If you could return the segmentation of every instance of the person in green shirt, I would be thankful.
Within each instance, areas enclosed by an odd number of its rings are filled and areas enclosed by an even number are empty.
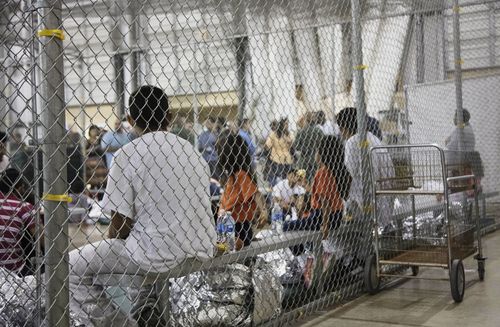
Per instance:
[[[297,160],[295,166],[299,169],[304,169],[306,172],[307,181],[311,181],[315,174],[317,167],[315,156],[320,143],[324,136],[323,132],[316,125],[314,113],[307,113],[305,116],[305,124],[303,128],[299,130],[292,147],[294,149]]]

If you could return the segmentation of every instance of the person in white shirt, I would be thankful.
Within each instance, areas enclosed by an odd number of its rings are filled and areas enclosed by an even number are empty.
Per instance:
[[[330,120],[326,120],[326,115],[324,111],[319,111],[315,113],[316,115],[316,123],[318,127],[319,128],[320,128],[324,135],[327,135],[340,136],[340,131],[338,125]]]
[[[284,211],[288,212],[294,204],[295,197],[299,197],[305,195],[306,191],[299,183],[299,178],[297,170],[291,170],[287,175],[287,179],[282,180],[276,184],[273,188],[272,196],[275,203],[277,202]]]
[[[117,151],[109,175],[103,203],[103,211],[110,213],[112,218],[109,230],[109,239],[86,245],[69,253],[70,271],[71,309],[90,327],[95,320],[97,310],[100,324],[108,326],[120,316],[132,326],[135,322],[115,308],[110,301],[103,296],[103,290],[80,282],[97,274],[120,274],[139,275],[149,273],[165,273],[187,260],[206,260],[213,256],[216,235],[211,213],[209,190],[209,169],[202,157],[188,141],[166,132],[170,119],[167,97],[161,89],[151,86],[143,86],[129,96],[129,122],[140,136]]]
[[[363,208],[363,186],[361,160],[360,137],[357,126],[357,109],[350,107],[342,109],[337,116],[337,121],[342,135],[345,140],[345,164],[352,177],[351,187],[349,193],[349,199],[353,200],[358,204],[360,208]],[[372,166],[376,175],[374,179],[394,177],[395,173],[393,164],[388,151],[381,151],[387,153],[387,155],[378,155],[373,157]],[[380,198],[377,205],[379,226],[386,226],[391,222],[391,218],[393,211],[393,198],[389,196],[385,196]],[[367,139],[369,148],[383,145],[382,141],[370,132],[367,132]],[[373,190],[370,184],[370,192]]]

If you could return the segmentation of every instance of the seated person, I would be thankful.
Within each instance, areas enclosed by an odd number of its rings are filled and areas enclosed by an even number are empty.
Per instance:
[[[306,193],[305,189],[299,183],[299,170],[292,170],[287,174],[287,178],[279,182],[273,187],[273,191],[272,193],[274,202],[279,204],[283,211],[285,215],[289,215],[293,216],[293,210],[292,209],[296,207],[296,201]],[[295,211],[295,215],[297,214]]]
[[[258,225],[267,222],[267,212],[265,208],[263,197],[259,192],[252,168],[252,160],[245,140],[239,135],[235,135],[231,133],[225,133],[220,136],[216,144],[217,151],[219,155],[219,163],[221,170],[225,172],[224,184],[224,190],[219,207],[219,216],[229,211],[236,222],[235,228],[236,240],[235,245],[237,250],[250,245],[253,237],[252,223],[257,214],[259,217]]]
[[[193,260],[203,261],[213,257],[216,239],[215,227],[211,215],[209,188],[206,181],[210,178],[208,165],[189,142],[166,131],[171,120],[167,95],[161,89],[152,86],[143,86],[131,94],[129,101],[129,121],[139,136],[116,151],[109,175],[102,210],[110,213],[112,218],[109,230],[109,239],[86,245],[69,253],[70,273],[70,309],[85,326],[92,326],[96,318],[101,326],[109,326],[125,321],[122,325],[134,325],[135,321],[121,312],[106,295],[102,287],[81,282],[100,274],[117,274],[140,275],[159,273],[167,273],[181,264]],[[144,308],[136,306],[132,316],[138,320],[147,319],[141,313]],[[134,298],[136,304],[144,299]],[[139,297],[148,293],[140,291]]]
[[[34,256],[34,248],[36,217],[36,213],[34,208],[30,203],[23,201],[26,185],[21,174],[15,168],[9,168],[0,174],[0,227],[1,231],[0,244],[0,266],[5,268],[22,276],[34,274],[34,269],[28,259]],[[43,234],[40,241],[43,246]]]
[[[319,168],[316,173],[313,182],[311,190],[311,213],[305,218],[294,221],[285,222],[284,226],[284,230],[321,230],[323,233],[323,239],[327,237],[330,230],[336,229],[340,224],[342,215],[343,205],[342,198],[346,198],[350,185],[351,178],[344,164],[344,152],[341,142],[334,136],[324,136],[316,153],[316,159]]]

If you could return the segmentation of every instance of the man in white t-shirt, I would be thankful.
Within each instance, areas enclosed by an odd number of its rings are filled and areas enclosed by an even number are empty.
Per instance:
[[[132,94],[129,99],[130,123],[140,137],[125,145],[116,152],[113,165],[109,173],[106,191],[103,201],[103,211],[110,213],[112,218],[109,230],[109,239],[84,246],[70,252],[70,288],[73,292],[71,306],[89,326],[99,315],[99,321],[105,325],[123,314],[113,307],[112,303],[103,296],[102,289],[81,284],[82,279],[92,277],[97,274],[116,274],[139,275],[148,273],[166,273],[186,260],[205,260],[213,256],[216,235],[211,214],[211,206],[209,194],[209,170],[207,164],[189,142],[166,131],[170,120],[167,97],[161,89],[150,86],[143,86]],[[124,317],[132,326],[134,322],[128,317]],[[100,311],[97,315],[96,308]]]
[[[298,183],[299,181],[298,170],[291,170],[287,175],[287,179],[282,180],[276,184],[273,188],[272,197],[273,195],[273,201],[279,203],[280,207],[286,211],[290,211],[290,205],[294,202],[294,197],[298,197],[304,195],[306,192],[304,188]]]
[[[349,199],[356,201],[360,208],[363,208],[363,185],[362,176],[360,138],[357,127],[357,112],[356,108],[344,108],[337,116],[337,120],[342,136],[345,140],[345,165],[352,178],[351,186],[349,194]],[[388,155],[381,155],[377,152],[379,155],[373,156],[372,166],[375,174],[375,179],[394,177],[395,173],[393,164],[389,154],[386,150],[381,150]],[[379,226],[385,226],[391,222],[391,218],[393,211],[393,198],[389,196],[379,197],[377,205]],[[367,140],[369,148],[383,145],[382,141],[370,132],[367,132]],[[372,181],[370,178],[370,193],[372,189]]]

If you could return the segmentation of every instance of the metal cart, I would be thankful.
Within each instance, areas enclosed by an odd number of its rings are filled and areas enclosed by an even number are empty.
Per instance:
[[[482,252],[478,200],[478,183],[468,164],[463,158],[464,154],[445,151],[436,145],[398,145],[394,146],[375,147],[370,150],[370,162],[372,185],[372,201],[374,216],[374,254],[369,255],[365,263],[364,282],[366,290],[373,295],[379,290],[381,277],[398,277],[449,280],[454,301],[461,302],[465,292],[465,274],[463,260],[474,253],[478,264],[479,279],[483,281],[485,272],[485,259]],[[418,275],[420,266],[444,268],[449,270],[449,278],[425,278]],[[388,211],[383,208],[384,203],[393,203],[396,198],[398,203],[408,207],[405,215],[390,215],[392,219],[386,217]],[[406,268],[411,268],[412,275],[405,275]]]

